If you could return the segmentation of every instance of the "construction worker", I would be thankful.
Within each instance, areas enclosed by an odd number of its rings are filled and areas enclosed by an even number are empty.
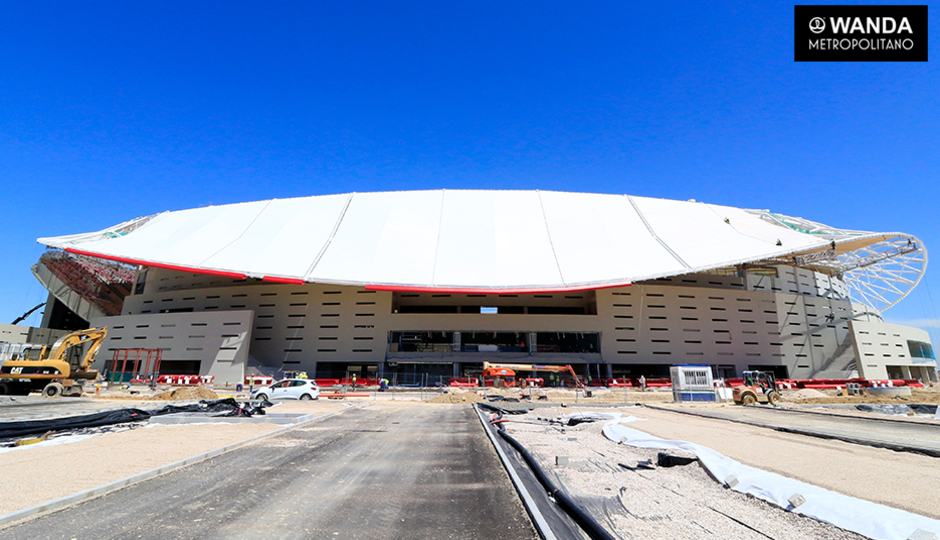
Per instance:
[[[354,390],[357,384],[357,376],[354,374],[352,377],[352,386]]]

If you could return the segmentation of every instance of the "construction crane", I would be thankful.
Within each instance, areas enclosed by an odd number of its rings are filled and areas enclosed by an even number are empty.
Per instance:
[[[575,383],[577,389],[588,396],[588,391],[571,365],[547,365],[525,364],[497,363],[483,362],[483,377],[515,377],[515,371],[542,371],[556,373],[567,373],[571,375]]]
[[[70,333],[57,340],[50,350],[47,346],[25,348],[16,359],[7,360],[0,367],[0,395],[27,395],[31,392],[39,390],[46,397],[54,398],[60,395],[73,396],[81,396],[84,380],[96,380],[98,371],[90,369],[96,354],[107,334],[107,327],[86,329]]]
[[[46,304],[45,302],[42,302],[25,313],[13,321],[12,324],[15,325],[24,320],[28,317],[34,312]]]

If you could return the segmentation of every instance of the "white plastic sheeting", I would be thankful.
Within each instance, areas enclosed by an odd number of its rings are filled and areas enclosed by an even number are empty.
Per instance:
[[[537,289],[593,288],[691,272],[822,248],[830,241],[764,220],[757,214],[730,207],[699,203],[614,195],[529,191],[459,191],[441,190],[333,195],[226,205],[164,213],[95,233],[38,239],[48,246],[135,264],[162,265],[186,270],[339,284],[426,288]]]
[[[844,495],[809,484],[742,464],[711,449],[694,443],[662,439],[622,425],[617,418],[604,426],[603,433],[610,440],[641,448],[662,449],[677,449],[695,454],[714,478],[723,480],[732,475],[739,482],[730,489],[754,496],[781,507],[877,540],[907,540],[917,529],[940,535],[940,521]],[[796,494],[801,495],[806,501],[794,509],[788,500]]]
[[[46,440],[31,444],[19,446],[14,446],[0,447],[0,453],[4,453],[14,451],[18,451],[27,450],[38,447],[53,446],[81,441],[95,436],[95,434],[83,434],[81,435],[66,435]]]

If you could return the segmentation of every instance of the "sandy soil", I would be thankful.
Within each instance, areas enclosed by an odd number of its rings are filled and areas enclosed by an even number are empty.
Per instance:
[[[150,400],[169,401],[196,399],[214,400],[219,398],[218,394],[209,389],[198,387],[185,387],[177,388],[151,396]]]
[[[214,449],[273,431],[284,426],[265,423],[234,424],[160,425],[101,434],[78,442],[49,446],[28,446],[0,454],[0,494],[0,515],[2,515],[121,479],[203,453]],[[271,408],[268,412],[321,415],[350,407],[340,402],[290,402]]]
[[[888,415],[882,413],[861,411],[853,408],[826,408],[825,405],[834,404],[830,402],[818,404],[812,404],[788,402],[781,402],[777,407],[784,409],[806,411],[814,413],[841,416],[852,416],[877,419],[887,419],[899,421],[940,425],[940,419],[935,419],[931,417]],[[731,403],[671,403],[655,404],[663,407],[689,410],[704,409],[720,410],[725,408],[734,409],[742,406]]]
[[[807,482],[848,495],[899,508],[940,520],[940,507],[935,496],[940,480],[940,459],[912,453],[900,452],[837,441],[784,433],[725,421],[641,408],[620,409],[625,414],[649,420],[630,425],[631,427],[663,438],[690,441],[709,447],[743,463]]]
[[[483,401],[483,398],[479,394],[471,392],[448,392],[427,401],[429,403],[442,403],[457,404],[477,402]]]
[[[814,391],[820,394],[809,397],[805,397],[798,392],[791,392],[785,391],[781,393],[782,401],[806,404],[940,404],[940,387],[929,387],[924,389],[912,388],[912,395],[892,397],[884,396],[872,396],[865,394],[858,396],[841,396],[837,390]]]

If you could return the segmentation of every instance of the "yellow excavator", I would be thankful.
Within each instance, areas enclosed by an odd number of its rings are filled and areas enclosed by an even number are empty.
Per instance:
[[[90,369],[97,353],[107,334],[107,327],[86,329],[70,333],[57,340],[50,350],[47,346],[25,348],[18,357],[4,362],[0,368],[0,395],[27,395],[33,391],[41,391],[43,396],[51,398],[61,396],[81,396],[85,380],[95,380],[98,376],[98,371]]]

